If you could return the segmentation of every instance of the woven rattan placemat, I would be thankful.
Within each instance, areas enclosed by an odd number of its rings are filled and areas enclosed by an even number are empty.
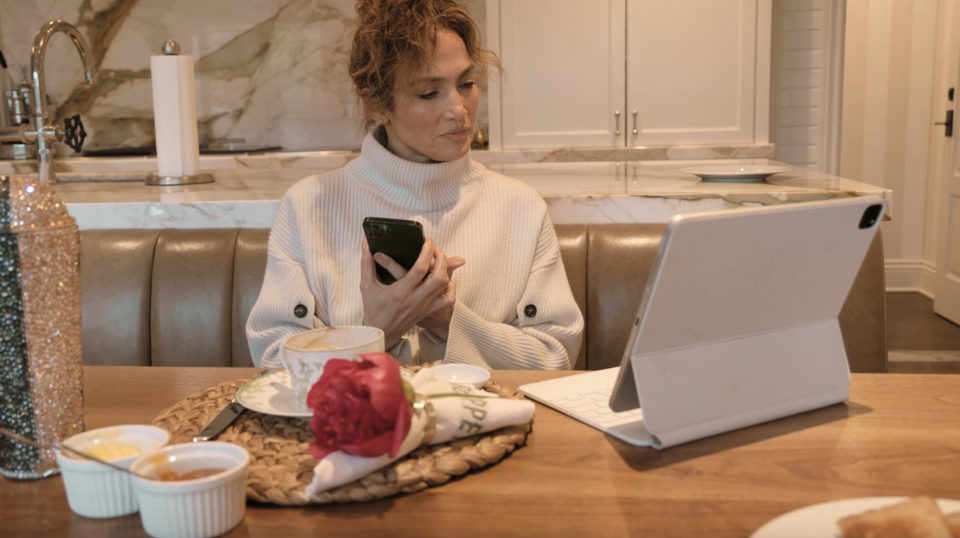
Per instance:
[[[309,497],[305,494],[305,487],[311,482],[316,462],[307,448],[313,437],[307,420],[268,415],[246,410],[216,440],[242,445],[252,456],[247,478],[247,498],[258,502],[282,505],[295,505],[360,502],[366,502],[403,493],[412,493],[448,482],[451,478],[495,464],[525,442],[527,434],[531,431],[532,423],[505,428],[448,443],[423,447],[358,481]],[[236,391],[249,380],[243,379],[213,386],[192,395],[160,413],[152,424],[165,429],[171,434],[171,443],[189,442],[218,411],[234,399]],[[504,389],[494,382],[489,382],[484,389],[507,398],[523,398],[518,392]]]

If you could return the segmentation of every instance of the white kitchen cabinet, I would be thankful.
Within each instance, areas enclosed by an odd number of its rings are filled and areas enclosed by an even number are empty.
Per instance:
[[[618,138],[615,111],[620,110],[622,124],[625,90],[625,0],[507,0],[500,3],[500,55],[506,73],[501,104],[504,148],[594,147],[615,145]]]
[[[769,64],[770,0],[502,0],[495,6],[499,14],[499,53],[506,72],[499,108],[502,149],[681,145],[766,144],[769,98]]]

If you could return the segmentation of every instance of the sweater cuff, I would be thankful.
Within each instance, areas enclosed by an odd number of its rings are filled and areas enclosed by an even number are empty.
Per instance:
[[[430,363],[442,363],[445,358],[447,346],[447,342],[431,332],[421,328],[418,335],[421,363],[425,364]]]
[[[402,364],[407,365],[413,365],[412,352],[412,347],[410,341],[405,337],[403,337],[392,347],[386,351]]]
[[[544,338],[538,338],[531,334],[526,334],[517,327],[510,324],[490,322],[468,308],[458,303],[452,316],[445,362],[470,364],[490,369],[570,369],[570,361],[567,353],[558,342],[553,346],[554,352],[544,351],[545,341],[557,341],[549,334],[529,327],[525,330],[541,333]],[[578,344],[581,325],[570,330],[576,335]]]
[[[489,369],[497,369],[496,365],[490,364],[483,355],[476,340],[478,334],[485,334],[486,327],[490,323],[461,303],[457,301],[451,319],[448,338],[445,348],[444,362],[470,364]],[[508,367],[502,364],[501,368]]]

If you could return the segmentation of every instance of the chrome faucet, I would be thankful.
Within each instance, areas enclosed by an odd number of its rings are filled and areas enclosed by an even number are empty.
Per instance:
[[[79,114],[65,120],[63,129],[47,123],[49,113],[45,108],[46,96],[44,63],[46,48],[51,37],[55,33],[62,32],[68,35],[78,50],[84,66],[85,81],[88,86],[96,83],[96,70],[92,53],[83,37],[74,26],[62,20],[55,20],[44,24],[36,34],[31,51],[31,72],[32,98],[29,103],[33,126],[23,125],[0,128],[0,141],[28,144],[36,143],[39,161],[38,168],[39,179],[47,183],[57,183],[53,165],[52,141],[63,141],[79,153],[86,135]]]

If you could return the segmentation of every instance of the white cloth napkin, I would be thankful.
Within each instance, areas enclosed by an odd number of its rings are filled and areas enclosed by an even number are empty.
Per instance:
[[[424,368],[407,380],[417,393],[425,396],[454,393],[462,394],[464,397],[442,397],[429,399],[436,413],[436,431],[428,444],[437,444],[494,430],[507,426],[523,424],[532,419],[535,406],[531,401],[500,398],[482,390],[434,379],[432,368]],[[354,456],[338,451],[329,454],[317,463],[314,469],[314,478],[305,493],[309,496],[355,481],[410,453],[421,445],[428,425],[427,412],[413,414],[411,428],[394,459],[386,455],[372,458]],[[471,399],[470,395],[484,397]]]

